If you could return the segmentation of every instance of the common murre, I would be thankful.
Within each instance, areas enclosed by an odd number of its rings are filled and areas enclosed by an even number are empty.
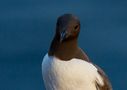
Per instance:
[[[90,61],[88,57],[78,45],[78,37],[80,30],[80,22],[77,17],[71,14],[64,14],[58,18],[56,26],[56,31],[55,35],[48,52],[44,57],[42,64],[42,73],[44,82],[46,89],[47,90],[112,90],[111,84],[110,83],[107,77],[103,71],[97,66]]]

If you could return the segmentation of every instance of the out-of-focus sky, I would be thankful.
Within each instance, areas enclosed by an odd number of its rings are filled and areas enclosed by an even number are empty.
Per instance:
[[[114,90],[126,90],[127,88],[127,48],[127,0],[95,0],[80,0],[76,1],[68,0],[56,0],[52,1],[46,0],[1,0],[0,3],[0,90],[45,90],[41,74],[41,64],[43,56],[47,53],[51,41],[55,30],[55,25],[57,17],[65,13],[71,13],[79,17],[81,24],[81,32],[79,38],[79,46],[84,49],[93,62],[100,66],[108,75],[113,86]]]

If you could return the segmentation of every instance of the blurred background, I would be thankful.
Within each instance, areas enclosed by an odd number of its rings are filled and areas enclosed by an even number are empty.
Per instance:
[[[112,84],[114,90],[127,90],[127,1],[125,0],[77,0],[79,1],[73,0],[55,0],[51,1],[47,0],[1,0],[0,3],[0,90],[45,90],[42,78],[41,71],[41,63],[44,55],[47,53],[49,46],[54,34],[57,17],[65,13],[71,13],[79,17],[81,24],[81,32],[79,38],[79,44],[82,49],[84,49],[92,61],[98,65],[106,72],[109,77]]]

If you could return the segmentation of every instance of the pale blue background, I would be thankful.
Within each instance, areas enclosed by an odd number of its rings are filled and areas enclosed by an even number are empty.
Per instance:
[[[0,90],[45,90],[44,88],[43,81],[41,75],[41,65],[42,59],[44,55],[47,51],[54,33],[55,29],[56,18],[61,15],[65,13],[72,13],[76,15],[80,18],[81,22],[81,31],[79,39],[79,45],[85,50],[92,61],[102,67],[108,75],[112,83],[114,90],[127,90],[127,0],[69,0],[51,0],[53,1],[47,0],[1,0],[0,3]]]

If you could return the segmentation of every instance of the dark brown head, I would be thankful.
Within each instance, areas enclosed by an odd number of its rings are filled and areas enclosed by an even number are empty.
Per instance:
[[[56,32],[53,40],[52,41],[48,54],[51,56],[55,55],[57,57],[61,59],[69,60],[70,59],[73,57],[74,57],[75,53],[77,53],[78,43],[77,45],[77,40],[80,30],[80,23],[77,17],[72,15],[73,14],[65,14],[61,16],[60,16],[57,21],[56,28]]]
[[[60,16],[57,21],[56,28],[56,35],[60,37],[58,38],[60,42],[62,42],[70,40],[77,38],[80,31],[80,22],[77,17],[71,14],[65,14],[61,16]]]

